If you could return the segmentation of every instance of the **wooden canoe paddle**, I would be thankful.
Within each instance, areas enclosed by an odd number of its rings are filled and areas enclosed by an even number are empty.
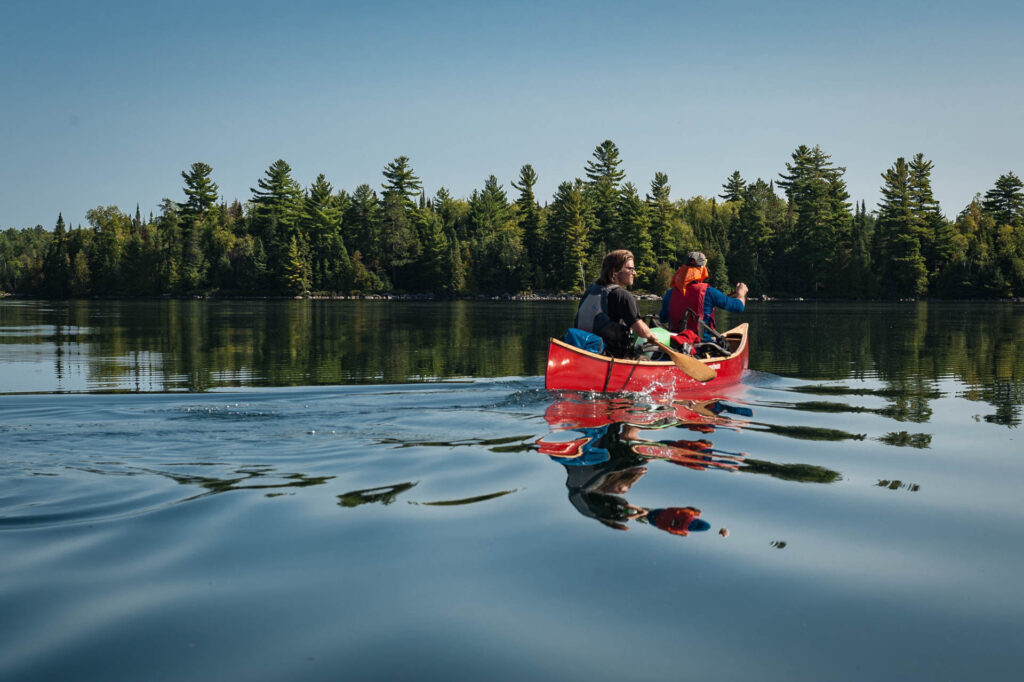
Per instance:
[[[717,376],[717,372],[695,358],[689,355],[675,351],[668,346],[656,340],[655,344],[665,352],[677,367],[688,376],[702,383],[712,380]]]

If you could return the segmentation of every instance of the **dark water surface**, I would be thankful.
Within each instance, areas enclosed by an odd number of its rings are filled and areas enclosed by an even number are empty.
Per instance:
[[[1018,305],[753,303],[738,320],[752,323],[751,369],[741,386],[660,403],[641,396],[556,395],[542,388],[546,337],[563,332],[571,303],[220,302],[43,302],[0,301],[0,680],[675,679],[728,680],[1017,680],[1024,661],[1024,522],[1021,423],[1024,400],[1024,310]]]

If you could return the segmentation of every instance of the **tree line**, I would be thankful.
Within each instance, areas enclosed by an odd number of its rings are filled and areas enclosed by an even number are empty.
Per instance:
[[[1024,185],[1012,171],[1000,176],[984,195],[979,193],[952,221],[943,214],[930,189],[933,164],[921,154],[897,160],[882,174],[881,199],[870,211],[863,201],[851,204],[843,173],[820,147],[798,146],[777,179],[746,181],[738,170],[725,179],[719,196],[672,199],[668,175],[657,171],[644,194],[626,179],[618,147],[610,139],[598,144],[581,177],[560,183],[553,197],[542,205],[534,192],[539,177],[531,164],[523,165],[509,193],[493,174],[466,199],[454,197],[444,186],[428,197],[407,156],[386,164],[379,189],[363,183],[351,191],[335,189],[322,173],[307,189],[293,178],[291,166],[282,159],[270,165],[246,202],[222,200],[210,166],[198,161],[182,172],[184,201],[162,200],[158,215],[127,214],[115,206],[100,206],[87,212],[87,227],[70,228],[59,214],[53,231],[41,227],[0,231],[0,291],[55,298],[101,295],[255,295],[426,293],[447,296],[578,290],[596,277],[605,252],[626,247],[636,255],[637,289],[661,293],[689,250],[706,252],[715,286],[746,280],[753,295],[861,298],[1008,297],[1024,295]]]

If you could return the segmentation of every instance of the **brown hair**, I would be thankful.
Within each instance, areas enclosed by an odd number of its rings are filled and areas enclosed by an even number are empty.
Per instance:
[[[630,250],[620,249],[611,252],[606,255],[601,266],[601,272],[597,284],[604,286],[608,285],[612,283],[612,277],[615,272],[621,270],[625,265],[627,261],[635,258]]]

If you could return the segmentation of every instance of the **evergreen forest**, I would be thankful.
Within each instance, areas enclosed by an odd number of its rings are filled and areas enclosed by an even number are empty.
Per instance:
[[[999,298],[1024,296],[1024,184],[1012,171],[1000,176],[952,219],[945,216],[930,189],[933,164],[921,154],[897,160],[882,173],[878,206],[850,202],[844,172],[820,147],[798,146],[777,179],[746,181],[738,170],[723,180],[721,195],[673,199],[668,176],[658,171],[644,190],[626,181],[618,147],[608,139],[596,147],[580,178],[560,182],[553,197],[542,202],[534,193],[539,175],[528,163],[506,189],[493,174],[467,198],[456,198],[444,187],[428,197],[408,158],[402,155],[386,165],[379,185],[363,184],[351,191],[334,188],[322,173],[307,189],[295,180],[288,162],[277,160],[268,167],[245,202],[223,200],[209,165],[198,161],[184,171],[181,200],[163,199],[157,214],[126,213],[117,206],[100,206],[87,212],[87,226],[72,227],[58,214],[54,230],[38,227],[0,231],[0,292],[51,298],[102,296],[190,296],[431,294],[444,297],[574,292],[595,279],[605,252],[626,247],[636,255],[637,290],[661,294],[687,252],[699,249],[708,255],[713,284],[729,292],[734,281],[747,281],[752,295],[900,299],[924,297]]]

